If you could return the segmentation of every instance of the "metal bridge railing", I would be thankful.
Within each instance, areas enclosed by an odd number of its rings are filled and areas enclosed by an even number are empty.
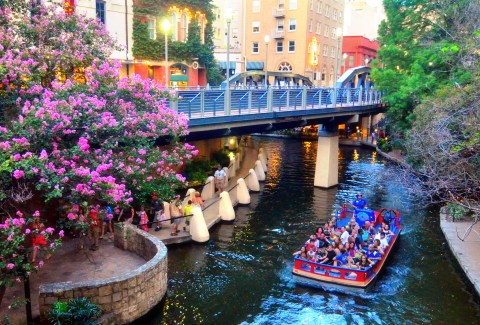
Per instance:
[[[313,110],[317,109],[357,107],[382,104],[382,93],[372,88],[365,89],[361,88],[280,88],[268,87],[270,88],[246,89],[231,89],[230,94],[230,115],[236,115],[255,114],[273,112],[281,112],[301,110]],[[183,98],[175,103],[176,109],[192,119],[221,116],[225,116],[225,90],[202,90],[177,91],[178,98]]]

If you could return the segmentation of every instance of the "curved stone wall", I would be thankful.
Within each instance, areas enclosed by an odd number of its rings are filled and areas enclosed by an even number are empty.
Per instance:
[[[57,301],[67,301],[74,297],[86,297],[98,304],[104,309],[104,319],[115,324],[123,324],[128,323],[144,315],[162,300],[167,290],[167,249],[159,239],[129,224],[122,223],[115,225],[115,234],[114,245],[119,248],[130,251],[144,258],[147,262],[138,268],[122,275],[102,280],[71,283],[58,283],[39,286],[39,305],[41,317],[45,317],[46,313],[52,309],[52,305]]]

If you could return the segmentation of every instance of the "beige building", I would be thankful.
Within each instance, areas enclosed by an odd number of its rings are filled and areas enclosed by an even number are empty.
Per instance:
[[[243,22],[245,32],[244,37],[243,56],[245,57],[247,70],[260,69],[268,62],[267,71],[289,71],[309,77],[317,86],[332,86],[337,75],[339,77],[340,58],[337,54],[342,47],[340,34],[343,23],[344,0],[250,0],[245,2]],[[337,66],[337,74],[334,71]],[[266,42],[268,38],[268,46]]]
[[[372,40],[377,38],[378,34],[378,28],[382,20],[386,19],[386,15],[384,9],[382,0],[345,0],[344,27],[344,36],[362,36]]]

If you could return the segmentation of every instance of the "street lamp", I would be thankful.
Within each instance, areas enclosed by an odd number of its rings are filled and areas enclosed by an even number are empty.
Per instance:
[[[171,26],[170,22],[166,17],[162,22],[161,26],[164,32],[165,36],[165,88],[168,89],[169,87],[169,80],[168,61],[168,32]]]
[[[268,47],[270,39],[269,35],[265,35],[264,39],[266,47],[265,60],[265,88],[268,88]]]
[[[345,73],[346,69],[346,61],[348,57],[348,54],[347,53],[343,53],[343,69],[342,74]]]
[[[229,80],[230,74],[230,27],[232,20],[233,16],[232,9],[230,8],[226,8],[225,13],[225,18],[227,25],[227,51],[226,74],[226,83],[225,100],[224,107],[225,115],[230,115],[230,84]]]
[[[342,30],[343,29],[339,28],[336,30],[337,44],[336,58],[335,67],[335,83],[337,82],[338,78],[338,69],[339,63],[338,65],[339,57],[340,46],[342,35]]]

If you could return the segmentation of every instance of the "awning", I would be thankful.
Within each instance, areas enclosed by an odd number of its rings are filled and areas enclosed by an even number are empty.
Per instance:
[[[264,64],[263,62],[257,62],[253,61],[251,62],[247,62],[246,66],[246,70],[263,70]]]
[[[227,68],[227,62],[223,61],[219,61],[221,62],[217,62],[217,63],[220,67],[222,69],[226,70]],[[235,62],[229,62],[229,69],[231,70],[235,70]]]

